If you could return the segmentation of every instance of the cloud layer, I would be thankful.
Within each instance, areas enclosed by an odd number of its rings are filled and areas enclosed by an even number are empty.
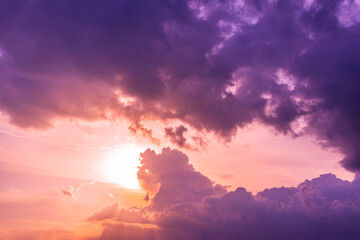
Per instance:
[[[189,163],[187,156],[176,150],[164,149],[160,154],[156,154],[152,151],[148,150],[142,154],[142,164],[138,175],[139,179],[148,190],[154,190],[153,186],[158,184],[158,191],[152,199],[150,205],[144,208],[120,209],[117,204],[110,206],[88,218],[92,221],[108,221],[100,239],[195,239],[276,239],[280,240],[295,239],[341,239],[354,240],[360,238],[360,230],[357,225],[360,220],[360,182],[358,177],[352,182],[344,181],[331,174],[326,174],[314,179],[304,181],[296,187],[286,187],[267,189],[254,195],[240,187],[233,191],[227,192],[225,188],[215,184],[192,167]]]
[[[273,127],[280,132],[296,135],[306,133],[315,134],[325,147],[337,148],[346,155],[342,162],[347,169],[355,171],[360,168],[360,154],[357,146],[360,139],[359,101],[360,91],[360,49],[358,45],[360,40],[359,9],[358,1],[342,0],[287,1],[283,0],[270,1],[260,0],[228,1],[206,0],[171,1],[160,0],[150,1],[108,1],[104,4],[94,0],[73,2],[69,0],[57,2],[21,0],[5,0],[0,3],[0,109],[9,115],[13,123],[23,127],[45,128],[51,126],[54,120],[60,118],[79,118],[89,120],[127,118],[144,136],[151,134],[150,130],[142,128],[141,122],[147,119],[177,119],[199,130],[209,130],[229,139],[237,128],[256,120]]]

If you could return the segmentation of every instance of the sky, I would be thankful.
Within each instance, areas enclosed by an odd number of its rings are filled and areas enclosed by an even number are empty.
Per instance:
[[[2,0],[0,4],[0,239],[139,240],[285,239],[360,240],[360,150],[360,0],[89,0],[72,1],[22,0]]]

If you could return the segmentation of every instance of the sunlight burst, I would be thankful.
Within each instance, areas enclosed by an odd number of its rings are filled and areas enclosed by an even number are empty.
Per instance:
[[[141,164],[139,160],[140,154],[144,149],[133,145],[128,145],[117,149],[115,149],[109,152],[108,153],[105,160],[104,171],[104,175],[109,181],[117,183],[126,188],[133,189],[139,189],[140,187],[137,177],[138,166]]]

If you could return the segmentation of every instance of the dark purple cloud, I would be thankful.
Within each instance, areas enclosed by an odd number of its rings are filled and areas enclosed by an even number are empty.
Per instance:
[[[12,122],[20,126],[40,128],[49,127],[56,118],[80,118],[88,120],[126,118],[132,122],[132,130],[153,140],[150,130],[142,127],[141,122],[147,119],[178,119],[201,131],[212,131],[228,139],[241,127],[256,120],[275,128],[280,132],[295,136],[306,133],[316,135],[324,146],[338,149],[346,155],[342,162],[347,169],[355,171],[360,168],[360,154],[357,146],[360,139],[360,85],[358,81],[360,76],[360,32],[358,3],[350,0],[316,0],[312,1],[278,0],[235,1],[199,0],[177,1],[157,0],[153,1],[129,0],[100,2],[93,0],[86,1],[4,0],[0,5],[0,109],[9,115]],[[124,97],[131,97],[132,101],[127,101]]]
[[[158,191],[151,201],[149,207],[130,209],[119,209],[117,204],[108,207],[90,217],[89,220],[101,221],[109,218],[116,222],[112,224],[107,224],[100,239],[119,239],[123,237],[127,239],[211,239],[276,239],[280,240],[297,239],[331,239],[338,240],[343,239],[354,240],[360,238],[360,230],[357,225],[360,220],[360,182],[357,176],[353,182],[344,181],[331,174],[326,174],[314,179],[304,181],[296,187],[286,187],[267,189],[254,195],[240,187],[233,191],[227,192],[223,187],[216,185],[189,165],[186,155],[176,150],[163,149],[162,153],[156,154],[152,151],[148,150],[142,154],[142,166],[139,170],[138,179],[151,185],[157,182],[160,186]]]

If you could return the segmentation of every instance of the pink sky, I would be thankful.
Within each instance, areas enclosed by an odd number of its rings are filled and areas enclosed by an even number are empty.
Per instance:
[[[121,186],[106,167],[111,156],[125,158],[133,172],[119,181],[130,182],[136,180],[138,158],[119,155],[118,149],[129,149],[139,154],[148,147],[160,151],[163,146],[175,147],[168,139],[162,138],[160,133],[164,123],[150,123],[154,132],[154,136],[160,138],[161,146],[155,145],[146,139],[142,139],[129,133],[126,123],[67,121],[58,121],[53,128],[46,130],[23,130],[8,124],[6,117],[2,116],[1,123],[1,146],[0,150],[2,175],[0,198],[2,211],[0,235],[7,236],[24,232],[24,236],[30,233],[43,239],[56,233],[62,238],[65,231],[69,231],[69,236],[73,236],[74,230],[80,238],[84,234],[95,235],[100,233],[102,228],[95,223],[86,221],[87,217],[105,206],[118,203],[123,207],[142,206],[148,205],[143,199],[147,191],[140,189],[128,189]],[[209,133],[206,137],[208,143],[197,151],[185,150],[195,168],[215,182],[233,189],[242,186],[255,193],[266,188],[286,186],[295,186],[305,178],[310,179],[325,173],[332,172],[342,179],[353,180],[353,174],[343,169],[339,163],[342,155],[330,150],[323,149],[310,137],[294,138],[275,134],[270,130],[258,124],[254,124],[238,131],[232,142],[226,142]],[[63,194],[62,190],[70,185],[75,189],[73,198]],[[122,168],[120,159],[113,159],[110,164],[118,163],[112,167]],[[95,229],[93,233],[88,233],[87,228]]]

